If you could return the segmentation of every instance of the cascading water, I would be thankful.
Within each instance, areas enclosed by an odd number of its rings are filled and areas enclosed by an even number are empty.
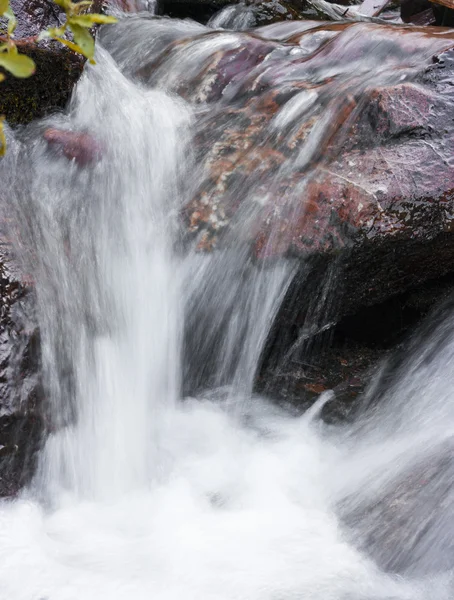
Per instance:
[[[421,530],[405,522],[400,532],[407,579],[379,570],[395,566],[387,551],[377,565],[363,552],[372,526],[368,514],[380,519],[387,508],[380,491],[403,481],[416,461],[445,453],[451,439],[450,364],[454,336],[442,321],[427,349],[414,348],[400,378],[388,386],[379,414],[369,413],[355,425],[333,430],[317,422],[317,409],[298,417],[253,396],[253,381],[269,329],[294,273],[294,263],[280,259],[262,267],[252,263],[240,232],[229,248],[203,256],[182,242],[178,214],[202,175],[191,154],[193,126],[204,114],[161,89],[150,89],[131,78],[131,64],[151,59],[160,38],[172,40],[205,32],[204,27],[189,23],[135,19],[105,39],[118,64],[100,46],[97,66],[87,68],[67,115],[31,127],[19,141],[11,139],[7,165],[12,210],[21,224],[20,239],[27,241],[24,262],[35,278],[50,434],[43,449],[34,482],[19,498],[0,504],[0,600],[181,599],[269,600],[299,598],[318,600],[450,598],[452,590],[448,565],[439,566],[435,540],[447,541],[440,521]],[[48,126],[89,132],[99,141],[101,159],[90,168],[80,168],[48,149],[40,134]],[[168,88],[191,63],[222,47],[239,43],[232,33],[198,45],[182,65],[174,55],[167,64]],[[298,160],[300,166],[308,162],[329,118]],[[299,111],[312,109],[307,97],[287,111],[282,127]],[[444,494],[449,500],[449,486],[438,472],[433,478]],[[250,225],[255,213],[253,207],[245,222]]]

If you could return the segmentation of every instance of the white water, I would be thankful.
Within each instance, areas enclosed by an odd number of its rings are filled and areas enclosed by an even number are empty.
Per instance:
[[[0,600],[191,600],[329,600],[449,598],[452,591],[448,569],[436,570],[437,554],[425,570],[413,556],[409,540],[419,525],[404,526],[399,541],[410,553],[406,566],[415,567],[407,579],[387,574],[358,549],[367,530],[344,525],[411,466],[423,445],[427,455],[452,434],[449,400],[454,384],[438,385],[450,377],[451,335],[443,348],[444,360],[429,362],[421,373],[421,351],[403,368],[409,379],[390,387],[389,400],[375,419],[334,432],[318,422],[317,411],[301,416],[291,415],[252,394],[252,382],[269,327],[293,274],[293,264],[279,263],[261,270],[246,261],[241,247],[207,257],[178,250],[178,213],[197,171],[190,153],[191,124],[196,115],[183,102],[157,90],[149,90],[125,79],[105,51],[99,50],[98,67],[87,69],[68,116],[61,116],[51,124],[91,132],[102,142],[104,156],[97,166],[84,171],[53,155],[33,130],[25,146],[12,143],[8,163],[16,181],[12,196],[26,236],[32,245],[29,262],[36,280],[46,382],[54,429],[43,450],[36,479],[19,499],[0,503]],[[193,389],[212,386],[197,398],[180,399],[188,378]],[[399,426],[399,399],[406,400],[403,425]],[[184,328],[193,341],[183,357]]]

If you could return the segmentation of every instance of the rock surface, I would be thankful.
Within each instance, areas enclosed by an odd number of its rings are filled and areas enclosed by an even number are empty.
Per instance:
[[[2,220],[0,226],[0,276],[1,294],[0,317],[0,496],[15,494],[22,485],[29,480],[34,468],[36,453],[40,445],[43,428],[43,423],[40,409],[42,394],[40,371],[40,350],[39,333],[34,315],[34,303],[31,282],[22,272],[14,258],[8,232],[9,224]]]
[[[147,64],[139,65],[136,74],[146,83],[163,85],[195,106],[201,115],[196,140],[202,183],[182,213],[191,243],[196,243],[200,251],[209,252],[229,246],[238,236],[251,247],[253,260],[265,263],[281,256],[297,259],[302,267],[288,293],[269,343],[281,355],[303,361],[309,342],[325,331],[324,350],[335,325],[366,306],[375,306],[410,291],[424,290],[427,282],[439,280],[453,271],[454,257],[454,125],[452,119],[454,96],[452,84],[454,35],[450,30],[365,24],[322,24],[307,21],[274,24],[254,31],[254,35],[211,32],[166,41]],[[345,371],[323,381],[306,371],[307,378],[298,381],[318,391],[345,383],[350,377]],[[349,350],[359,371],[365,372],[384,351],[361,347]],[[265,370],[280,371],[269,356],[265,361]],[[197,66],[190,60],[200,47]],[[167,78],[171,69],[175,77]]]
[[[199,130],[198,148],[205,178],[199,190],[186,207],[184,216],[191,236],[196,239],[201,250],[209,251],[229,244],[229,229],[240,229],[258,261],[280,256],[291,256],[316,265],[342,259],[344,292],[339,314],[346,314],[365,304],[374,304],[429,279],[437,278],[452,270],[454,254],[454,163],[454,129],[451,116],[454,100],[450,78],[454,68],[452,53],[454,34],[450,31],[411,30],[364,24],[319,26],[306,23],[298,24],[306,31],[283,34],[296,25],[280,25],[262,29],[262,38],[243,35],[237,47],[219,48],[203,63],[197,76],[183,77],[172,88],[193,103],[211,107]],[[173,51],[182,52],[182,41],[167,50],[166,59],[171,60]],[[369,63],[360,59],[375,52]]]
[[[63,11],[51,0],[11,0],[11,5],[17,19],[17,27],[14,35],[19,50],[33,59],[36,65],[36,72],[32,77],[25,79],[17,79],[8,73],[6,79],[1,83],[0,106],[0,114],[5,115],[8,123],[12,125],[28,123],[53,111],[64,108],[70,97],[74,85],[81,75],[85,61],[83,56],[75,54],[59,43],[46,41],[38,44],[32,39],[45,29],[60,25],[63,20]],[[103,6],[101,0],[96,0],[93,5],[93,10],[99,12]]]

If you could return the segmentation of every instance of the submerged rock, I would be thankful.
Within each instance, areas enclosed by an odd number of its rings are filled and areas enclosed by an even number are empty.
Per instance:
[[[100,143],[93,138],[90,134],[85,133],[61,130],[53,128],[48,128],[44,133],[44,138],[50,146],[55,148],[70,160],[74,160],[79,166],[85,166],[95,162],[102,156],[102,149]]]

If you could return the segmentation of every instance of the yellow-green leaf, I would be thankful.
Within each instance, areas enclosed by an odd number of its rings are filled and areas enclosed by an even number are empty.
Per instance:
[[[6,152],[6,146],[7,144],[3,126],[4,116],[0,117],[0,157],[4,156]]]
[[[61,27],[55,28],[49,28],[47,31],[50,37],[51,37],[57,40],[58,39],[63,37],[65,33],[66,27],[66,23],[64,23]]]
[[[9,0],[0,0],[0,15],[4,15],[7,10],[8,10],[9,6]]]
[[[89,59],[93,59],[94,55],[95,46],[95,42],[89,31],[85,28],[81,26],[71,22],[69,22],[69,26],[74,36],[74,40],[77,45],[81,48],[83,55]]]
[[[32,75],[35,71],[35,64],[33,60],[27,56],[23,54],[2,53],[0,56],[0,66],[12,73],[15,77],[22,78],[26,78]]]
[[[96,14],[89,14],[74,16],[70,17],[68,21],[70,26],[74,24],[78,25],[82,27],[89,28],[96,24],[105,24],[116,23],[118,19],[112,16],[105,15],[94,13]]]
[[[79,14],[87,8],[93,4],[93,2],[88,0],[83,0],[74,4],[73,5],[73,9],[71,14],[74,15]]]
[[[55,4],[56,4],[65,10],[65,11],[70,9],[71,1],[72,0],[54,0]]]
[[[14,30],[16,29],[17,21],[15,16],[13,12],[10,7],[5,11],[4,15],[7,17],[8,21],[8,25],[7,29],[9,35],[13,34]]]
[[[83,49],[75,43],[64,38],[58,37],[54,37],[55,40],[58,41],[77,53],[79,53],[85,56]],[[92,64],[96,64],[93,58],[88,61]]]
[[[0,82],[4,81],[5,79],[5,75],[2,73],[0,73]]]

